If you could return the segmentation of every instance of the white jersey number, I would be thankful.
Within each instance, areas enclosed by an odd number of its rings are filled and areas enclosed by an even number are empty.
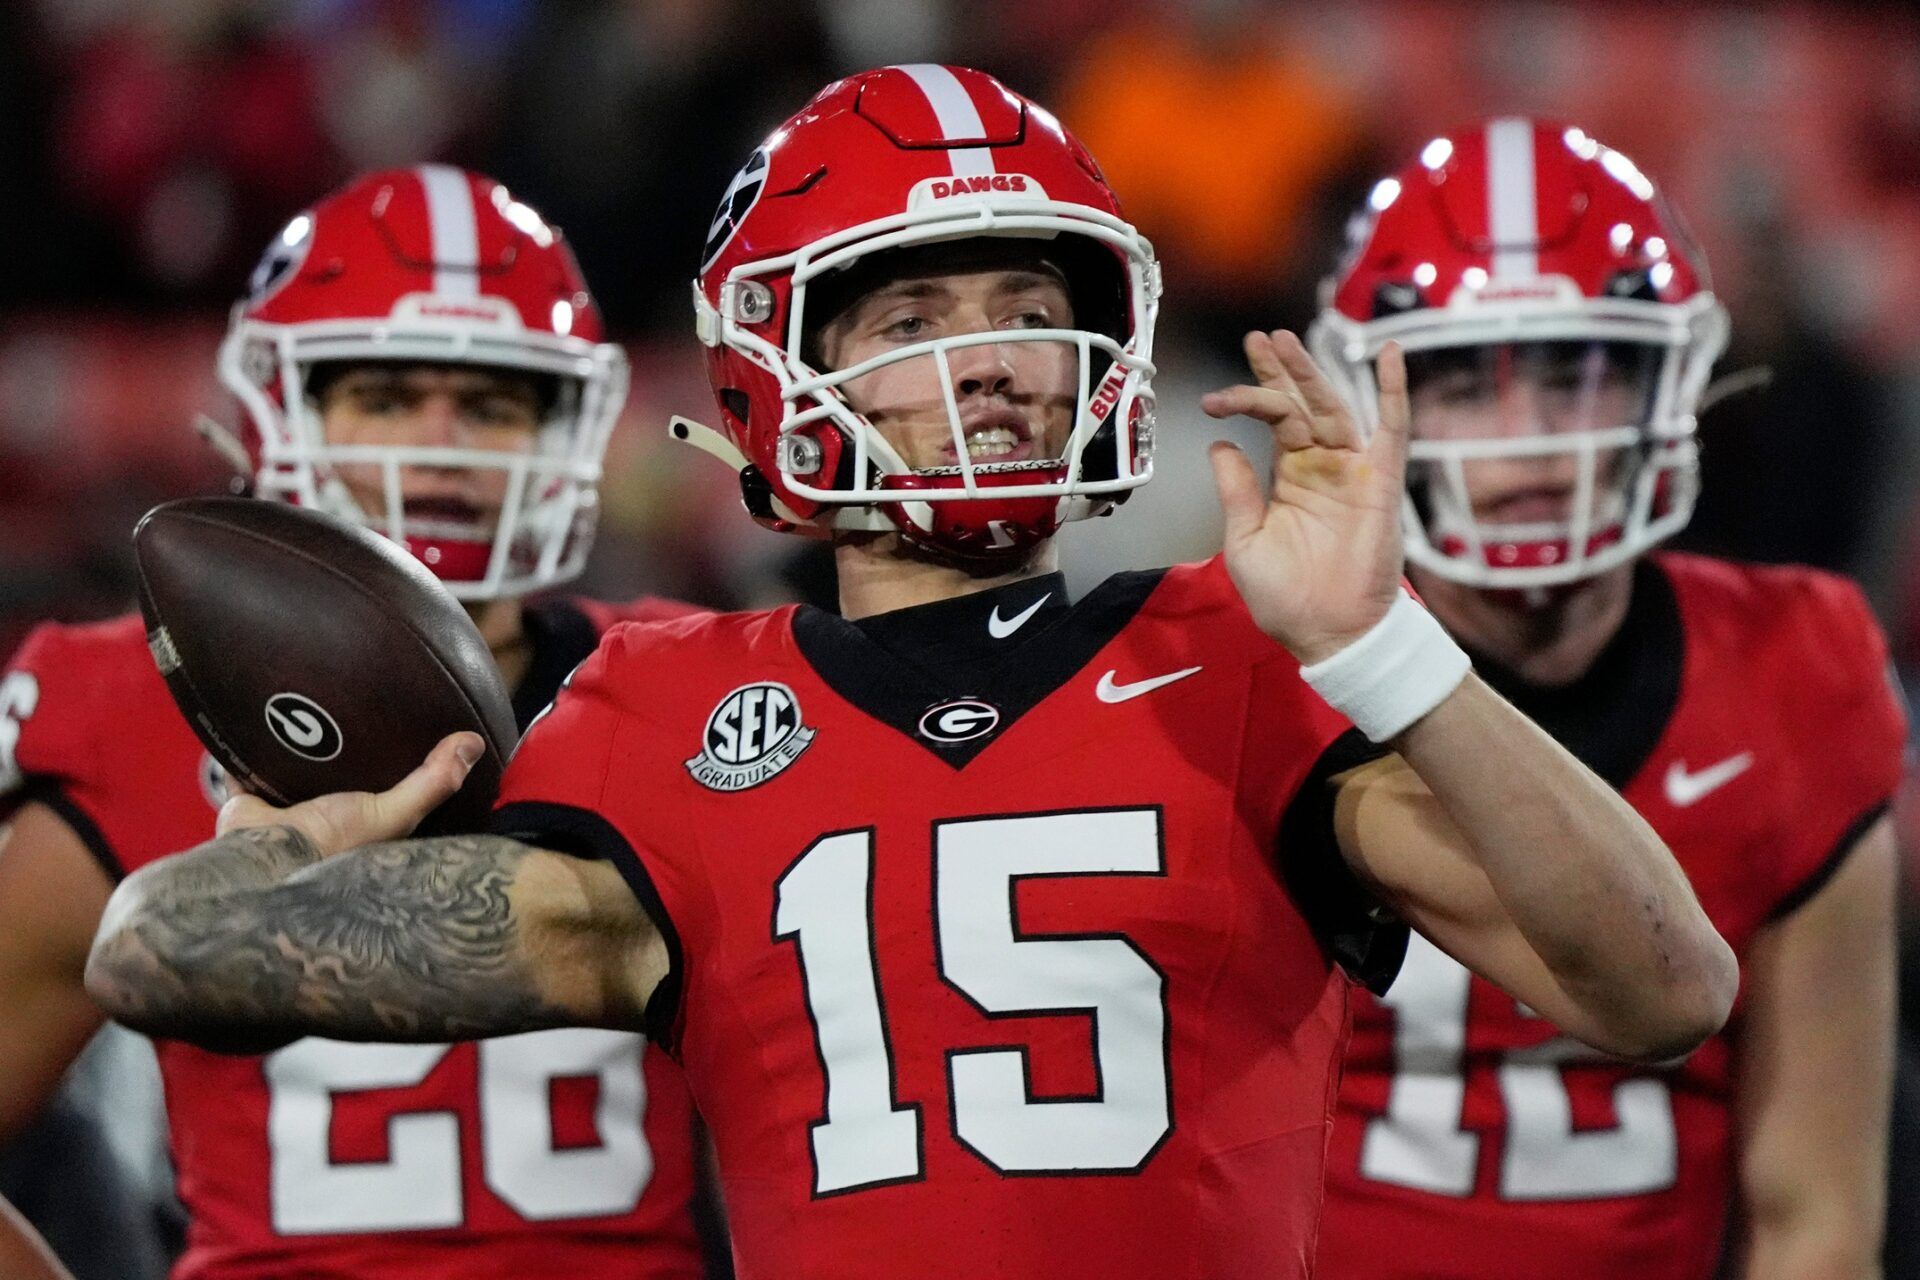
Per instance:
[[[1031,1094],[1026,1048],[955,1050],[946,1055],[955,1138],[991,1167],[1006,1173],[1121,1173],[1142,1168],[1172,1130],[1165,977],[1124,934],[1024,937],[1014,907],[1016,882],[1026,878],[1165,874],[1157,810],[1129,810],[948,821],[934,825],[936,941],[942,978],[986,1016],[1091,1015],[1098,1088],[1090,1099],[1037,1099]],[[828,835],[811,846],[777,883],[773,936],[795,941],[825,1084],[824,1117],[811,1128],[817,1196],[917,1179],[923,1172],[921,1107],[897,1103],[894,1063],[873,940],[874,833],[867,830]]]
[[[1536,1047],[1505,1053],[1496,1071],[1506,1117],[1499,1183],[1500,1198],[1518,1201],[1570,1200],[1649,1193],[1672,1187],[1677,1175],[1677,1141],[1670,1093],[1665,1081],[1652,1077],[1629,1078],[1616,1086],[1611,1099],[1618,1123],[1612,1128],[1576,1132],[1563,1066],[1611,1061],[1563,1035]],[[1471,973],[1416,933],[1400,973],[1383,1002],[1393,1011],[1395,1069],[1386,1113],[1368,1123],[1363,1139],[1360,1171],[1366,1178],[1460,1198],[1473,1194],[1481,1136],[1462,1130],[1465,1089],[1463,1063]]]
[[[625,1032],[567,1028],[493,1039],[478,1043],[480,1164],[487,1186],[526,1220],[545,1221],[618,1215],[633,1211],[653,1172],[653,1157],[642,1130],[646,1101],[641,1061],[644,1039]],[[388,1154],[384,1161],[336,1163],[330,1158],[333,1100],[337,1094],[420,1085],[450,1051],[447,1045],[353,1044],[309,1037],[276,1052],[264,1061],[271,1096],[268,1121],[272,1215],[278,1234],[358,1233],[456,1227],[465,1223],[460,1120],[448,1110],[397,1114],[387,1124]],[[597,1077],[596,1146],[555,1150],[549,1093],[552,1080],[568,1077]]]
[[[17,750],[23,724],[36,710],[40,694],[37,678],[28,672],[15,671],[0,678],[0,795],[5,795],[22,781],[17,759]]]

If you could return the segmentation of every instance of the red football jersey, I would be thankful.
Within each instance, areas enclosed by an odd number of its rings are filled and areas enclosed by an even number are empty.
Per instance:
[[[1417,937],[1386,999],[1358,999],[1330,1165],[1320,1273],[1331,1280],[1455,1280],[1550,1275],[1559,1280],[1696,1280],[1713,1274],[1734,1189],[1733,1109],[1739,1016],[1680,1065],[1663,1071],[1622,1065],[1579,1045]],[[1747,567],[1665,553],[1638,566],[1628,621],[1587,678],[1568,690],[1506,690],[1547,729],[1620,790],[1673,849],[1717,929],[1742,955],[1758,931],[1814,895],[1868,824],[1884,811],[1899,778],[1904,716],[1888,679],[1886,645],[1856,588],[1836,578],[1804,569]]]
[[[1114,577],[1069,608],[1058,575],[852,623],[806,607],[614,630],[526,739],[507,773],[496,829],[613,858],[667,931],[674,963],[648,1018],[679,1055],[716,1141],[740,1280],[1153,1276],[1158,1280],[1277,1280],[1308,1275],[1350,981],[1335,963],[1397,962],[1398,927],[1375,925],[1332,840],[1328,776],[1356,756],[1353,730],[1300,681],[1297,662],[1256,630],[1219,563]]]
[[[187,1248],[175,1271],[176,1280],[283,1280],[287,1277],[606,1278],[692,1280],[705,1274],[691,1217],[694,1171],[691,1105],[677,1067],[637,1035],[573,1028],[452,1046],[350,1044],[309,1037],[263,1057],[226,1057],[172,1041],[157,1041],[180,1195],[191,1215]],[[114,877],[211,838],[225,778],[180,717],[147,651],[140,618],[131,616],[92,626],[44,626],[32,634],[0,680],[0,815],[25,799],[40,799],[62,815]],[[685,608],[652,601],[618,610],[582,601],[549,601],[528,609],[534,666],[514,698],[524,724],[616,619],[679,616]]]

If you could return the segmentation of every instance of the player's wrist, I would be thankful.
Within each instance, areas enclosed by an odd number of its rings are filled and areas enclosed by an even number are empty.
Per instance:
[[[1301,675],[1307,684],[1374,742],[1387,742],[1426,715],[1457,688],[1470,669],[1470,659],[1427,610],[1402,589],[1383,617],[1368,631],[1317,660],[1302,662]]]
[[[1379,616],[1356,630],[1323,633],[1309,637],[1276,637],[1303,667],[1316,666],[1329,660],[1364,638],[1385,617],[1386,609]]]

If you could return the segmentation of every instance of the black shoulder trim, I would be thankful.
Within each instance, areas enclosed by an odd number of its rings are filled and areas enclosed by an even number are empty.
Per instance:
[[[530,643],[531,658],[527,671],[512,693],[512,707],[517,724],[523,733],[535,717],[555,700],[564,681],[598,646],[600,635],[593,621],[572,601],[563,597],[551,597],[523,606],[523,624]]]
[[[1764,923],[1774,923],[1793,913],[1819,893],[1840,869],[1865,833],[1883,816],[1890,811],[1892,801],[1890,797],[1871,806],[1850,824],[1818,867],[1781,899],[1768,914]]]
[[[93,819],[70,797],[59,783],[47,777],[29,780],[7,808],[12,810],[31,802],[42,804],[57,815],[73,832],[114,885],[125,879],[126,874],[110,843]]]
[[[572,856],[611,863],[619,872],[664,937],[669,957],[669,970],[657,986],[646,1007],[643,1020],[648,1038],[668,1052],[677,1055],[675,1037],[684,973],[684,956],[680,938],[648,871],[629,842],[610,822],[594,812],[573,806],[543,802],[517,802],[495,809],[489,824],[491,832]]]
[[[1283,812],[1276,839],[1281,877],[1330,955],[1353,979],[1382,996],[1396,977],[1408,947],[1408,927],[1390,914],[1356,877],[1339,848],[1333,820],[1338,789],[1333,780],[1348,770],[1386,756],[1389,748],[1372,742],[1356,729],[1349,729],[1323,751]]]

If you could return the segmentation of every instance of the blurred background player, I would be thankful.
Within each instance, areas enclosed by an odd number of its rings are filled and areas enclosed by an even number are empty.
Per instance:
[[[565,242],[548,222],[490,178],[445,165],[367,174],[289,221],[259,264],[220,354],[220,376],[244,409],[240,437],[217,433],[263,500],[293,501],[367,524],[403,544],[463,600],[495,655],[523,728],[614,621],[678,616],[684,607],[647,599],[618,607],[559,596],[525,599],[576,574],[593,537],[602,454],[626,392],[626,359],[601,337],[599,317]],[[174,1041],[159,1044],[180,1194],[190,1216],[181,1280],[282,1276],[613,1277],[689,1280],[704,1274],[691,1215],[693,1118],[677,1069],[636,1035],[576,1028],[472,1045],[365,1045],[303,1039],[260,1057],[219,1056]],[[7,738],[0,753],[0,997],[10,1034],[0,1039],[0,1134],[14,1130],[38,1109],[102,1019],[80,986],[86,947],[114,882],[166,851],[211,835],[225,781],[170,702],[135,614],[87,627],[47,626],[32,634],[0,680]]]
[[[1728,327],[1699,250],[1639,168],[1576,127],[1505,117],[1428,142],[1417,160],[1376,185],[1314,331],[1316,349],[1364,404],[1374,396],[1373,360],[1385,341],[1404,344],[1413,417],[1405,517],[1410,578],[1487,679],[1625,795],[1667,840],[1745,971],[1743,998],[1728,1029],[1679,1064],[1635,1069],[1586,1048],[1419,937],[1385,998],[1362,997],[1342,1088],[1319,1265],[1341,1280],[1466,1280],[1528,1274],[1692,1280],[1712,1274],[1730,1224],[1737,1274],[1756,1280],[1878,1275],[1892,1069],[1895,855],[1889,806],[1901,772],[1902,713],[1888,679],[1886,646],[1857,588],[1833,575],[1650,551],[1688,521],[1699,483],[1694,418]],[[1413,1257],[1381,1245],[1418,1239]]]
[[[919,63],[867,72],[830,85],[768,139],[726,190],[699,273],[698,318],[724,431],[679,427],[736,464],[749,506],[769,523],[833,536],[843,616],[798,607],[620,628],[580,670],[514,756],[492,837],[404,840],[370,852],[339,848],[405,833],[413,819],[337,826],[323,850],[293,826],[354,797],[281,810],[244,798],[223,836],[122,883],[88,965],[88,988],[137,1026],[218,1036],[267,1022],[377,1039],[394,1029],[648,1024],[677,1049],[714,1131],[744,1277],[1305,1276],[1309,1266],[1351,972],[1378,980],[1398,964],[1401,926],[1374,919],[1361,880],[1489,973],[1624,1056],[1657,1061],[1698,1043],[1732,1004],[1735,968],[1667,852],[1619,798],[1474,679],[1459,651],[1399,588],[1404,397],[1385,396],[1372,448],[1291,335],[1248,335],[1252,384],[1208,397],[1208,413],[1255,415],[1281,452],[1271,487],[1232,449],[1215,456],[1229,545],[1209,563],[1115,576],[1074,602],[1055,572],[1054,530],[1147,480],[1157,265],[1088,155],[1048,112],[974,70]],[[436,800],[459,781],[450,738],[397,795]],[[440,975],[430,992],[404,977],[416,961]]]

